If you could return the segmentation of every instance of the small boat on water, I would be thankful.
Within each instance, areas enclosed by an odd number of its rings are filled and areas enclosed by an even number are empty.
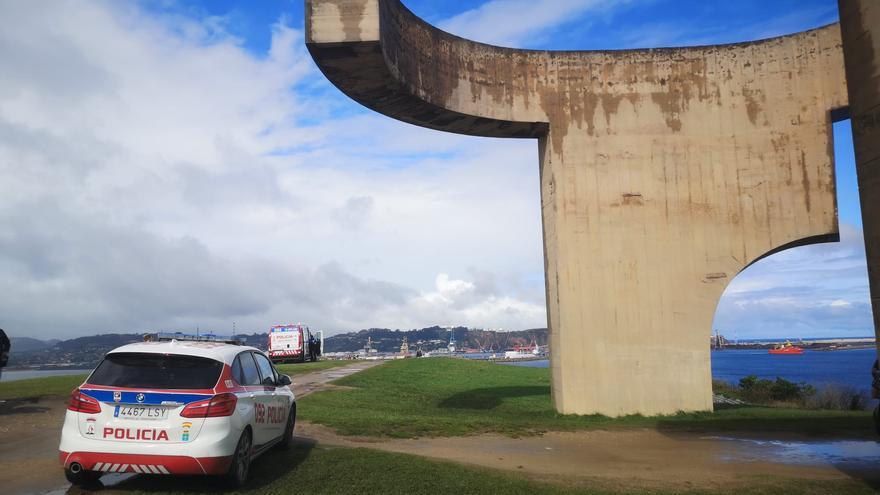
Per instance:
[[[519,345],[515,346],[513,350],[509,350],[505,352],[504,359],[515,359],[532,358],[542,354],[540,347],[533,337],[531,344],[528,347]]]
[[[784,344],[781,344],[769,350],[769,354],[778,355],[799,355],[804,353],[804,349],[800,347],[792,345],[789,341]]]

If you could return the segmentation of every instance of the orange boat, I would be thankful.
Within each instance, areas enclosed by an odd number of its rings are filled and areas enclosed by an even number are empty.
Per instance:
[[[793,345],[789,342],[784,343],[786,344],[778,345],[774,348],[769,350],[769,354],[780,355],[799,355],[804,353],[804,350],[801,348]]]

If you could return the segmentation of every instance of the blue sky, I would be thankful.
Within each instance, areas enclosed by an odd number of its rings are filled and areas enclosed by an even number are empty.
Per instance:
[[[69,336],[103,332],[232,327],[255,332],[285,321],[305,321],[330,333],[376,326],[411,328],[437,324],[516,329],[546,325],[536,150],[533,143],[452,136],[402,124],[374,114],[347,99],[320,75],[303,47],[303,1],[162,1],[150,2],[51,2],[51,8],[16,1],[0,4],[0,55],[12,69],[0,74],[0,175],[0,221],[10,226],[0,240],[0,325],[13,335]],[[455,34],[499,45],[544,49],[608,49],[707,44],[754,40],[836,22],[836,0],[794,0],[719,2],[688,0],[407,0],[406,5],[423,18]],[[835,125],[842,243],[794,249],[759,262],[735,278],[719,305],[715,326],[732,338],[872,335],[850,131],[847,122]]]

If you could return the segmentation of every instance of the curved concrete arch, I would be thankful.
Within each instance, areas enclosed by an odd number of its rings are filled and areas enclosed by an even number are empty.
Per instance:
[[[326,77],[343,92],[366,107],[402,121],[434,129],[469,135],[492,137],[536,138],[547,134],[547,120],[538,114],[532,119],[515,118],[514,114],[500,115],[496,112],[479,112],[444,101],[441,95],[453,92],[457,83],[450,73],[441,73],[442,68],[452,65],[456,53],[464,51],[462,47],[477,44],[451,35],[434,28],[418,18],[398,2],[380,2],[368,0],[306,0],[306,40],[309,51]],[[419,44],[443,45],[444,63],[434,63],[435,53],[418,49]],[[482,45],[492,59],[505,49]]]
[[[831,111],[848,105],[838,24],[774,39],[729,45],[644,50],[555,52],[508,49],[472,42],[443,32],[418,19],[397,0],[306,0],[306,41],[311,54],[328,78],[353,99],[390,117],[434,129],[478,136],[537,138],[540,160],[547,296],[554,401],[559,412],[616,416],[635,413],[655,414],[712,409],[708,338],[717,302],[730,279],[751,262],[780,247],[832,237],[838,233],[832,147]]]
[[[799,239],[794,241],[777,247],[752,260],[733,275],[723,288],[713,311],[713,323],[717,317],[718,310],[729,288],[736,278],[745,273],[753,266],[766,259],[783,252],[817,244],[832,243],[840,242],[840,237],[839,233],[831,233]],[[706,337],[711,340],[714,336],[714,330],[718,327],[713,324],[712,329],[712,330],[707,329]],[[722,329],[723,336],[727,329]]]

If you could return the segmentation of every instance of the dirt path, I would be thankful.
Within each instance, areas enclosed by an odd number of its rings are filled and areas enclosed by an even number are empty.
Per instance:
[[[0,484],[6,493],[28,493],[54,488],[66,482],[58,464],[58,443],[66,406],[64,398],[48,398],[37,400],[11,400],[0,403]]]
[[[66,409],[65,398],[52,398],[0,401],[0,487],[2,492],[8,494],[31,493],[43,493],[68,485],[58,464],[58,448],[61,427]],[[379,364],[380,360],[358,363],[348,366],[324,370],[293,377],[294,391],[298,398],[329,386],[328,382]]]
[[[512,438],[496,435],[408,440],[378,439],[343,437],[322,426],[298,422],[296,433],[297,438],[322,444],[349,447],[364,447],[518,472],[533,478],[556,482],[585,482],[610,489],[730,489],[740,484],[748,484],[762,476],[809,480],[830,480],[853,479],[870,480],[872,486],[880,486],[880,446],[874,445],[876,460],[868,464],[847,463],[845,445],[840,459],[823,462],[796,462],[778,446],[798,442],[806,445],[815,440],[791,434],[781,435],[772,439],[749,440],[713,437],[698,433],[671,433],[647,429],[603,430],[580,432],[552,432],[539,436]],[[64,398],[47,398],[42,400],[0,402],[0,486],[5,494],[61,492],[68,486],[58,465],[57,448],[65,407]],[[294,389],[298,398],[331,386],[328,382],[374,366],[380,362],[366,362],[294,376]],[[872,442],[862,442],[853,449],[871,448]]]
[[[738,483],[747,484],[762,476],[815,480],[874,479],[880,478],[875,464],[847,469],[833,463],[793,464],[790,458],[772,459],[773,453],[767,450],[768,458],[756,456],[756,446],[751,443],[691,433],[664,433],[648,429],[569,432],[552,432],[539,436],[512,438],[498,435],[400,440],[340,437],[327,428],[304,422],[297,427],[299,436],[325,444],[349,447],[365,447],[519,472],[539,479],[580,481],[610,488],[681,489],[696,488],[709,489],[730,488]],[[797,442],[802,439],[789,435],[785,440]]]
[[[383,363],[385,361],[365,361],[346,366],[338,367],[292,377],[294,391],[298,399],[313,392],[327,388],[329,382],[356,373]]]

